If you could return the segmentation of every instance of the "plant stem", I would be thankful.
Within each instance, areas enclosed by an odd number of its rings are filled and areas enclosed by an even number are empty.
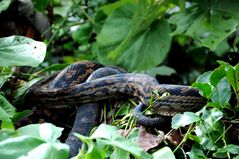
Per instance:
[[[181,145],[185,142],[186,142],[188,134],[192,132],[191,131],[196,127],[192,125],[194,124],[191,124],[188,129],[183,139],[178,146],[177,146],[173,152],[174,153],[179,149],[177,148],[181,147]]]

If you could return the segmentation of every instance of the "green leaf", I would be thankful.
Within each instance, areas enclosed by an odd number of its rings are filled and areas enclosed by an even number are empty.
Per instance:
[[[127,136],[127,140],[131,141],[132,143],[136,143],[138,140],[139,134],[139,130],[140,132],[139,128],[135,128],[137,127],[133,128]]]
[[[39,145],[43,143],[43,141],[39,139],[33,137],[25,136],[19,136],[21,137],[10,138],[1,142],[0,143],[0,158],[7,159],[7,158],[12,159],[16,159],[26,154],[31,150],[35,148]],[[40,154],[36,155],[39,156],[39,155]]]
[[[169,76],[177,72],[172,68],[167,66],[162,65],[162,66],[157,67],[146,70],[146,73],[150,75],[155,77],[156,75]]]
[[[155,20],[159,18],[155,15],[159,10],[151,13],[149,10],[153,8],[152,6],[144,6],[143,2],[140,1],[138,5],[131,3],[125,4],[119,7],[113,11],[107,19],[100,33],[97,38],[98,46],[99,50],[98,54],[98,58],[102,63],[109,64],[115,64],[115,63],[131,70],[145,70],[156,66],[161,63],[165,58],[170,48],[171,38],[169,35],[170,31],[170,27],[166,20]],[[155,4],[154,8],[160,7],[160,4]],[[145,12],[139,10],[143,9],[148,8]]]
[[[0,129],[0,143],[4,140],[8,139],[12,137],[16,137],[18,135],[16,131],[12,129]]]
[[[143,149],[139,147],[136,143],[133,143],[128,140],[127,140],[121,136],[118,132],[118,129],[115,127],[103,124],[101,124],[95,131],[90,138],[93,139],[100,138],[102,138],[97,140],[101,143],[102,143],[113,146],[113,147],[118,148],[130,153],[138,159],[148,159],[152,158],[150,155],[143,151]]]
[[[20,66],[31,66],[35,67],[39,65],[44,59],[46,51],[46,46],[45,44],[41,42],[35,41],[29,38],[21,36],[9,36],[11,37],[0,38],[0,65],[4,67],[7,67],[15,65]]]
[[[224,40],[218,44],[215,50],[215,54],[220,57],[222,57],[225,53],[229,52],[230,48],[230,46],[226,40]]]
[[[54,159],[66,159],[68,155],[68,149],[69,149],[67,145],[59,143],[46,143],[42,140],[31,136],[19,136],[21,137],[10,138],[1,142],[0,143],[0,158],[7,158],[16,159],[21,158],[30,159],[34,158],[39,159],[45,159],[49,158]]]
[[[63,129],[55,126],[49,123],[45,123],[43,124],[33,124],[22,127],[17,130],[18,134],[18,135],[22,135],[20,137],[14,138],[7,142],[8,145],[12,145],[12,151],[18,155],[8,154],[2,154],[6,155],[10,155],[9,159],[10,158],[16,158],[23,157],[23,156],[28,159],[35,158],[46,158],[59,159],[63,159],[67,158],[69,151],[69,146],[61,143],[56,139],[59,138]],[[19,145],[19,140],[21,140],[23,146]],[[0,150],[1,152],[1,148],[0,146]]]
[[[39,10],[40,11],[44,11],[48,5],[50,1],[51,0],[38,0],[33,2],[36,2],[34,4],[35,8]]]
[[[196,81],[198,83],[210,83],[210,77],[212,73],[212,71],[207,71],[209,72],[206,72],[199,76]]]
[[[2,87],[5,82],[9,79],[10,76],[11,78],[12,72],[10,68],[1,68],[0,66],[0,89]]]
[[[191,159],[207,159],[207,158],[203,151],[201,146],[198,144],[193,144],[192,148],[190,152],[188,154],[190,158]]]
[[[132,3],[132,0],[121,0],[119,1],[118,1],[114,3],[105,5],[101,7],[101,9],[106,15],[110,15],[110,14],[112,11],[126,3]]]
[[[193,5],[186,9],[186,12],[173,15],[169,20],[169,22],[176,25],[177,27],[173,34],[173,35],[180,34],[186,35],[191,37],[200,42],[201,46],[204,46],[209,48],[214,51],[220,42],[221,42],[233,32],[236,30],[239,23],[239,12],[238,8],[239,2],[238,0],[225,0],[227,1],[216,0],[212,1],[208,0],[204,0],[198,1],[194,0],[194,3],[190,3]]]
[[[68,15],[68,11],[69,13],[70,9],[73,5],[73,1],[69,1],[63,0],[65,1],[59,1],[59,3],[61,3],[56,6],[54,6],[54,14],[57,15],[61,16],[62,17],[67,17]]]
[[[15,107],[10,104],[5,97],[0,94],[0,120],[2,121],[1,126],[1,128],[8,128],[13,129],[14,127],[11,121],[11,119],[13,116],[16,110]]]
[[[79,153],[76,157],[76,158],[93,159],[91,158],[105,159],[106,155],[105,149],[104,146],[106,146],[98,143],[99,142],[94,143],[92,139],[89,138],[91,137],[84,136],[80,134],[75,133],[74,135],[79,138],[79,139],[83,141],[82,147]],[[87,145],[87,151],[86,148],[86,143]]]
[[[223,125],[220,121],[220,120],[223,116],[223,113],[219,110],[216,108],[214,108],[210,110],[205,110],[205,109],[201,111],[202,115],[201,116],[201,120],[197,125],[195,129],[195,132],[198,137],[199,137],[200,141],[200,145],[206,150],[215,150],[218,148],[223,146],[225,141],[227,142],[225,138],[224,137],[224,142],[221,135],[225,132]]]
[[[217,84],[213,91],[212,96],[211,98],[212,102],[219,103],[222,108],[224,108],[227,104],[228,106],[228,103],[231,97],[231,87],[229,83],[226,78],[222,78]]]
[[[209,99],[211,96],[213,88],[214,87],[207,83],[194,83],[192,86],[195,88],[199,89],[199,91],[200,95],[201,95]]]
[[[176,159],[176,157],[175,157],[173,152],[172,151],[169,147],[164,147],[160,149],[153,153],[153,159],[160,159],[158,158],[167,159]]]
[[[111,153],[110,159],[130,159],[130,153],[129,152],[125,152],[125,151],[121,149],[115,148],[112,154]]]
[[[172,124],[171,124],[172,126],[171,127],[175,129],[177,129],[181,127],[183,127],[187,125],[191,124],[195,122],[198,122],[200,119],[195,113],[191,112],[185,112],[182,114],[176,114],[172,119]]]
[[[69,149],[68,145],[60,143],[56,143],[52,144],[48,143],[45,143],[38,146],[30,151],[25,155],[20,156],[25,159],[34,159],[32,158],[41,159],[49,159],[47,158],[54,159],[66,159],[68,157],[68,153]]]
[[[192,86],[198,89],[199,89],[199,91],[200,95],[205,96],[203,97],[209,98],[211,97],[211,93],[212,93],[214,87],[210,84],[210,77],[212,73],[212,71],[207,71],[209,72],[206,72],[199,76],[196,81]]]
[[[239,79],[239,63],[235,66],[234,67],[230,65],[229,64],[222,61],[218,61],[218,62],[221,66],[226,72],[226,77],[228,81],[231,85],[236,95],[238,102],[239,104],[239,81],[238,83]]]
[[[19,128],[18,131],[20,135],[26,135],[38,138],[40,138],[45,141],[49,142],[53,142],[57,140],[57,138],[59,138],[63,130],[63,128],[61,128],[57,127],[52,124],[48,123],[45,123],[41,124],[32,124]]]
[[[222,78],[226,76],[226,72],[220,67],[216,69],[212,72],[212,73],[210,77],[210,81],[211,85],[216,86]]]
[[[80,25],[79,24],[79,28],[72,32],[72,36],[73,40],[79,43],[80,44],[88,44],[90,36],[91,36],[92,26],[90,23],[85,23]]]
[[[25,94],[29,88],[31,86],[35,83],[41,79],[42,78],[35,78],[29,81],[30,82],[25,82],[21,87],[17,89],[15,94],[14,95],[14,99],[17,99],[23,96],[24,94],[25,96]]]
[[[32,113],[32,110],[23,110],[25,111],[17,112],[15,113],[12,119],[12,122],[15,123],[21,119],[25,117],[26,117]]]
[[[11,2],[11,0],[1,0],[0,3],[0,13],[8,8]]]
[[[212,127],[223,117],[223,113],[219,110],[216,108],[211,109],[210,111],[206,110],[203,111],[202,116],[202,118],[201,116],[202,120]]]
[[[226,157],[228,152],[229,153],[236,155],[239,155],[239,146],[238,145],[230,144],[225,146],[224,147],[217,150],[218,151],[214,153],[213,156],[216,157],[223,156],[221,157]]]

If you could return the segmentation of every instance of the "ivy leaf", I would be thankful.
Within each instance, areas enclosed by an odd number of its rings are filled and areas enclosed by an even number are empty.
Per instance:
[[[208,0],[200,0],[202,1],[193,0],[194,2],[190,8],[186,9],[186,12],[173,15],[169,20],[169,22],[176,25],[177,27],[173,34],[173,35],[180,34],[186,35],[191,37],[199,41],[201,45],[209,48],[214,51],[220,42],[221,42],[233,32],[236,30],[239,24],[239,20],[238,18],[239,12],[238,8],[239,2],[238,0],[225,0],[227,1],[216,0],[212,1]]]
[[[9,36],[11,37],[0,38],[0,66],[7,67],[15,65],[20,66],[31,66],[35,67],[39,65],[44,59],[46,51],[46,46],[45,44],[41,42],[35,41],[29,38],[21,36]]]
[[[192,123],[199,121],[200,119],[195,113],[191,112],[185,112],[182,114],[176,114],[172,119],[172,124],[171,124],[172,126],[171,127],[175,129],[177,129],[181,127],[183,127]]]

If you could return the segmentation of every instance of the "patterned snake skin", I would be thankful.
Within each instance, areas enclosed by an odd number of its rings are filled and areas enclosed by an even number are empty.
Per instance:
[[[86,61],[81,61],[70,65],[58,73],[53,74],[46,78],[39,81],[30,87],[28,94],[31,103],[38,107],[57,108],[76,106],[80,106],[78,110],[77,116],[71,133],[66,141],[71,147],[71,154],[72,156],[76,154],[78,149],[71,145],[76,143],[72,134],[73,131],[80,132],[85,130],[78,130],[80,125],[89,124],[92,128],[96,125],[98,118],[96,114],[99,113],[99,107],[97,103],[91,103],[114,97],[120,97],[125,96],[134,97],[138,99],[140,103],[134,110],[134,116],[139,124],[152,127],[163,125],[169,121],[167,116],[172,116],[178,113],[186,111],[194,111],[198,110],[204,106],[206,102],[204,98],[200,96],[197,90],[189,86],[175,85],[159,84],[155,78],[144,74],[131,73],[127,73],[122,69],[114,67],[105,67],[102,65],[94,62]],[[142,111],[150,105],[149,101],[153,101],[152,108],[153,112],[157,113],[159,116],[155,118],[150,118],[143,115]],[[83,121],[84,116],[86,119],[87,117],[91,118],[91,124]],[[88,115],[83,116],[82,112],[88,112]],[[90,129],[89,126],[86,135],[89,134]],[[83,128],[87,128],[87,126],[83,126]]]
[[[149,76],[144,74],[130,73],[123,73],[104,77],[84,82],[91,73],[104,66],[93,62],[84,61],[72,64],[57,74],[54,74],[45,79],[41,80],[30,87],[28,95],[30,96],[30,100],[37,106],[42,107],[55,108],[68,107],[83,103],[94,102],[113,97],[125,95],[138,98],[145,106],[149,106],[149,101],[153,98],[154,102],[152,106],[153,111],[160,115],[167,116],[172,116],[180,112],[195,110],[200,109],[205,103],[205,99],[199,95],[198,90],[188,86],[176,85],[158,84],[155,78]],[[160,97],[167,92],[167,96],[160,98]],[[158,97],[155,92],[159,93],[159,97]]]

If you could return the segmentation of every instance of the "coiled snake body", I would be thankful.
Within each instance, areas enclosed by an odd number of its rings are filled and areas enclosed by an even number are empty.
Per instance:
[[[81,61],[68,66],[59,73],[54,74],[36,83],[30,87],[28,95],[31,101],[35,106],[51,108],[57,108],[68,107],[83,104],[83,103],[96,102],[101,100],[119,96],[127,96],[136,97],[141,103],[135,110],[135,115],[137,122],[146,126],[155,126],[162,125],[164,118],[161,116],[172,116],[179,112],[199,110],[205,103],[205,99],[199,95],[198,90],[194,89],[189,86],[175,85],[164,85],[158,84],[157,80],[154,78],[144,74],[129,73],[117,68],[111,68],[115,71],[108,73],[106,68],[104,73],[98,77],[88,77],[97,69],[104,67],[103,65],[93,62],[85,61]],[[152,110],[160,116],[153,119],[143,116],[141,112],[143,108],[149,106],[149,100],[153,100]],[[162,97],[161,96],[166,93],[166,96]]]

